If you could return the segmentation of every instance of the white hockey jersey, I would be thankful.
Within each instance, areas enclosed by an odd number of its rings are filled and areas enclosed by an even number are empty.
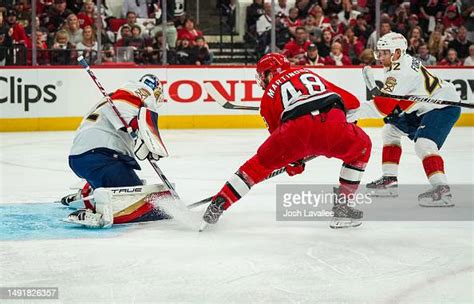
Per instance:
[[[105,98],[103,98],[100,102],[91,109],[85,116],[76,132],[71,150],[69,155],[78,155],[96,148],[107,148],[129,156],[133,157],[134,141],[124,128],[123,124]],[[154,97],[153,93],[149,87],[140,82],[128,82],[122,86],[112,94],[111,99],[125,121],[129,124],[133,118],[137,117],[140,107],[145,106],[145,101],[148,104],[153,104]]]
[[[384,68],[384,75],[382,92],[394,95],[412,95],[456,102],[460,101],[460,96],[452,83],[443,80],[434,73],[423,66],[419,60],[405,53],[398,61],[393,63],[389,68]],[[361,118],[376,118],[383,117],[389,114],[382,110],[381,102],[385,101],[376,99],[372,101],[362,103],[360,108],[347,116],[351,122]],[[445,107],[447,105],[439,105],[420,102],[416,102],[409,105],[400,107],[407,113],[411,113],[415,112],[419,116],[424,114],[432,110]]]

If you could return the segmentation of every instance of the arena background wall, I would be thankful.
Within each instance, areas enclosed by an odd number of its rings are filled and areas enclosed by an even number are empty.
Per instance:
[[[247,66],[218,66],[202,67],[188,66],[158,67],[107,67],[102,66],[94,68],[97,76],[107,90],[112,91],[125,81],[137,79],[145,73],[154,73],[164,81],[166,103],[160,110],[160,127],[172,129],[208,128],[263,128],[264,124],[257,112],[227,110],[222,108],[209,97],[203,88],[203,83],[210,82],[230,101],[241,104],[258,106],[260,97],[263,93],[255,81],[255,67]],[[79,67],[42,67],[38,68],[24,67],[8,68],[0,68],[0,131],[36,131],[75,130],[83,117],[101,98],[100,93],[86,72]],[[316,69],[321,76],[353,93],[361,100],[367,100],[367,94],[361,74],[361,67],[328,67]],[[474,70],[470,68],[435,68],[437,73],[443,79],[454,83],[464,102],[473,102],[474,80]],[[456,126],[474,126],[474,111],[464,110],[462,116]],[[361,126],[377,127],[384,125],[379,118],[360,121]],[[375,71],[376,80],[382,79],[382,70],[378,67]]]

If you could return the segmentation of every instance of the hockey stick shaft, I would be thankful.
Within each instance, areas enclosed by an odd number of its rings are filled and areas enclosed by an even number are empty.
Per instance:
[[[134,140],[135,136],[132,129],[122,116],[110,97],[102,85],[99,81],[94,73],[90,68],[89,64],[86,61],[83,56],[79,56],[77,60],[82,65],[94,82],[102,94],[107,100],[107,101],[111,106],[117,116],[120,120],[130,135]],[[179,197],[176,192],[173,186],[166,177],[153,159],[147,158],[150,164],[163,182],[168,188],[175,197]]]
[[[451,101],[436,99],[432,98],[413,95],[394,95],[382,92],[380,92],[379,96],[384,97],[392,98],[396,99],[407,100],[411,101],[416,102],[428,103],[441,105],[456,106],[464,108],[468,108],[472,109],[474,108],[474,104],[472,103],[467,103]]]
[[[286,172],[286,167],[282,167],[282,168],[275,170],[267,176],[264,180],[267,180],[272,178],[285,172]],[[209,202],[212,200],[212,197],[209,197],[202,200],[189,205],[188,204],[188,208],[194,208],[200,206]],[[302,161],[305,163],[317,157],[318,156],[311,156]]]

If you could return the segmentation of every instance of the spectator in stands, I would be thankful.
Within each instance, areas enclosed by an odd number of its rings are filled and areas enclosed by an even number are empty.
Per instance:
[[[416,53],[417,55],[417,50],[420,44],[424,42],[423,38],[422,37],[423,35],[421,27],[417,26],[410,31],[407,38],[408,44],[407,53],[413,56],[415,56]]]
[[[420,19],[420,25],[423,30],[427,32],[432,30],[435,28],[428,28],[434,22],[436,18],[441,16],[445,10],[446,6],[445,7],[444,1],[436,0],[420,0],[418,2],[420,11],[419,15]]]
[[[17,14],[15,10],[8,10],[7,13],[6,17],[6,21],[7,25],[12,29],[11,39],[12,38],[14,44],[17,43],[26,44],[28,38],[24,29],[23,25],[18,22],[17,21]]]
[[[68,16],[73,13],[72,12],[72,11],[66,8],[66,1],[64,0],[54,0],[54,4],[49,7],[47,15],[47,20],[45,23],[46,27],[47,27],[49,32],[52,33],[56,32],[63,24]]]
[[[184,65],[191,65],[195,64],[197,58],[196,54],[195,49],[193,49],[189,40],[190,39],[184,38],[179,45],[176,50],[177,62],[177,64]]]
[[[364,47],[363,43],[359,41],[357,37],[356,37],[352,28],[348,27],[346,30],[341,43],[342,43],[343,53],[351,59],[352,63],[357,64],[358,64],[358,59],[360,55],[364,49]]]
[[[253,0],[253,3],[249,6],[247,7],[246,12],[246,26],[248,34],[246,37],[247,41],[252,39],[251,36],[255,38],[257,34],[256,27],[257,20],[261,17],[260,16],[264,14],[263,5],[263,0]]]
[[[128,43],[132,36],[131,28],[128,24],[124,24],[120,29],[120,34],[121,38],[116,41],[115,47],[125,47]]]
[[[375,64],[375,60],[374,53],[372,49],[365,49],[361,54],[359,57],[360,65],[371,65]]]
[[[357,16],[361,14],[359,11],[353,9],[351,0],[342,0],[343,10],[340,11],[337,16],[338,16],[339,21],[345,26],[353,25],[355,23]]]
[[[466,27],[462,26],[458,29],[456,36],[456,39],[448,43],[448,48],[452,48],[456,50],[459,58],[462,59],[466,58],[469,54],[469,48],[472,43],[473,42],[468,41],[467,36],[467,31]]]
[[[461,4],[461,14],[464,20],[464,25],[468,31],[467,35],[467,39],[472,42],[474,42],[474,6],[472,0],[460,0]]]
[[[304,27],[305,27],[306,32],[310,35],[309,38],[311,42],[316,43],[321,39],[322,31],[320,27],[318,25],[316,19],[312,14],[308,14],[308,15],[304,23],[305,23]]]
[[[446,29],[449,28],[458,28],[463,24],[463,20],[460,14],[459,14],[457,6],[453,4],[447,7],[443,18],[442,19],[443,24]]]
[[[7,30],[8,30],[9,26],[6,23],[4,19],[4,17],[5,11],[0,10],[0,30],[4,29]]]
[[[322,36],[322,40],[318,43],[317,44],[318,51],[320,56],[324,58],[328,56],[329,56],[333,39],[331,31],[327,30],[324,30]]]
[[[315,19],[314,24],[314,25],[319,27],[321,29],[328,27],[330,24],[330,19],[324,15],[323,9],[318,5],[314,5],[310,11],[310,15],[314,16]]]
[[[159,64],[163,64],[162,57],[162,53],[164,38],[163,40],[163,35],[162,31],[155,33],[155,39],[152,46],[153,50],[152,55],[152,59],[153,63]],[[167,63],[170,64],[177,64],[176,53],[174,49],[175,48],[170,48],[167,40],[167,47],[166,45],[167,55]]]
[[[178,30],[184,27],[185,22],[187,18],[187,15],[183,12],[182,12],[175,15],[174,20],[174,24],[176,29]]]
[[[131,29],[132,37],[125,42],[125,46],[132,47],[134,51],[134,59],[135,63],[145,63],[151,56],[152,50],[151,46],[147,46],[145,40],[141,34],[141,27],[137,25],[133,25]]]
[[[127,22],[126,24],[131,28],[135,25],[139,26],[141,30],[140,32],[143,33],[144,29],[141,25],[137,23],[137,14],[134,12],[128,12],[127,15]],[[117,39],[118,41],[121,37],[121,27],[118,32]],[[123,24],[122,27],[124,26]]]
[[[195,64],[198,65],[207,65],[211,64],[211,54],[204,38],[204,37],[200,36],[196,38],[196,47],[195,45],[196,51],[196,59]]]
[[[339,21],[339,18],[337,14],[332,14],[330,18],[330,23],[329,27],[326,28],[329,30],[330,30],[333,36],[333,39],[341,39],[344,34],[345,27],[344,24]]]
[[[52,48],[51,55],[51,65],[68,65],[74,62],[73,60],[75,53],[74,49],[76,47],[68,41],[68,34],[66,30],[59,30],[56,34]]]
[[[299,14],[298,18],[302,19],[302,20],[306,18],[312,5],[312,2],[309,0],[296,0],[295,5],[298,9]]]
[[[30,20],[31,16],[31,11],[25,0],[19,0],[21,1],[16,1],[14,5],[14,10],[16,11],[17,15],[17,20],[23,23],[24,24],[28,22]]]
[[[294,7],[289,10],[289,16],[283,19],[283,23],[288,29],[292,36],[294,36],[295,35],[295,31],[297,27],[303,26],[303,24],[302,20],[298,19],[298,8]]]
[[[409,31],[407,23],[407,12],[405,6],[400,5],[396,10],[395,12],[395,16],[393,20],[393,30],[405,36],[406,36],[408,31]]]
[[[48,48],[46,42],[46,34],[41,31],[37,30],[36,34],[37,64],[42,65],[50,64],[49,63],[49,57]],[[26,48],[27,46],[28,52],[27,59],[28,65],[32,65],[32,52],[33,44],[32,39],[28,39],[26,43]]]
[[[333,65],[337,66],[350,65],[352,64],[350,58],[342,53],[342,44],[336,41],[332,43],[330,55],[325,58],[325,64],[328,65]]]
[[[367,21],[365,15],[361,14],[357,16],[356,20],[356,24],[354,27],[354,33],[359,39],[364,45],[368,40],[373,30],[371,26],[367,24]]]
[[[326,63],[323,57],[319,56],[317,46],[314,44],[310,44],[304,57],[299,63],[300,65],[313,66],[322,66]]]
[[[458,58],[458,55],[456,50],[451,48],[451,49],[448,50],[446,58],[443,59],[439,64],[439,65],[446,66],[462,66],[463,62]]]
[[[0,66],[10,65],[13,61],[12,57],[12,53],[8,51],[13,45],[13,40],[12,42],[11,35],[7,32],[12,31],[7,28],[8,27],[0,27]]]
[[[429,50],[427,44],[423,43],[422,43],[418,46],[418,50],[417,53],[415,57],[419,59],[424,66],[427,66],[436,65],[437,61],[435,57],[429,53]]]
[[[369,49],[375,50],[376,45],[377,41],[377,34],[375,30],[374,30],[370,36],[367,42],[367,48],[371,48]],[[382,22],[380,26],[380,37],[381,37],[390,32],[391,32],[391,24],[388,22]]]
[[[122,4],[122,16],[128,18],[128,13],[130,12],[134,12],[137,17],[142,18],[148,18],[148,11],[147,0],[124,0]]]
[[[89,64],[94,64],[98,57],[98,45],[95,32],[91,25],[88,25],[84,27],[82,35],[82,41],[77,44],[76,47],[78,54],[83,56]]]
[[[284,46],[283,50],[283,54],[288,58],[291,63],[296,64],[302,60],[306,52],[308,47],[311,43],[306,32],[304,27],[297,27],[295,34],[295,38],[291,40]]]
[[[259,18],[256,23],[256,29],[257,37],[261,37],[264,33],[270,30],[272,25],[271,18],[271,3],[265,3],[264,6],[264,14],[262,14]]]
[[[83,6],[83,1],[81,0],[66,0],[67,8],[71,10],[72,12],[73,13],[77,15],[81,10]]]
[[[471,44],[469,48],[469,55],[464,61],[464,66],[474,66],[474,44]]]
[[[428,41],[428,45],[429,53],[433,55],[437,60],[439,60],[444,57],[445,49],[445,44],[444,39],[440,31],[434,30],[431,34]]]
[[[278,0],[278,2],[276,5],[275,10],[275,14],[276,16],[279,12],[283,17],[288,17],[289,15],[289,11],[290,9],[287,3],[287,0]]]
[[[48,32],[47,28],[43,26],[42,25],[39,17],[37,15],[36,20],[35,27],[36,31],[40,31],[47,34]],[[25,31],[28,37],[30,37],[31,36],[33,23],[30,23],[25,29]]]
[[[80,28],[84,29],[85,26],[90,26],[94,25],[95,21],[95,5],[93,1],[91,0],[85,0],[81,12],[77,13],[77,17],[79,21]]]
[[[68,35],[68,40],[71,44],[76,45],[80,42],[82,41],[82,34],[83,30],[81,29],[79,25],[79,21],[76,15],[75,14],[70,14],[67,18],[66,20],[66,24],[64,28],[66,31]]]
[[[406,31],[406,34],[414,28],[418,26],[420,26],[419,19],[418,20],[418,15],[414,14],[411,14],[409,18],[408,16],[408,27]]]
[[[115,63],[116,61],[116,59],[114,47],[112,44],[105,44],[101,53],[102,63]]]
[[[185,22],[184,27],[185,28],[180,29],[177,34],[178,34],[177,39],[180,41],[184,39],[188,39],[191,44],[191,45],[195,45],[195,41],[198,36],[203,36],[202,32],[196,29],[194,19],[190,17],[188,17]]]
[[[330,15],[332,14],[336,14],[342,11],[343,9],[343,1],[339,0],[327,0],[325,1],[321,1],[322,6],[325,12]]]

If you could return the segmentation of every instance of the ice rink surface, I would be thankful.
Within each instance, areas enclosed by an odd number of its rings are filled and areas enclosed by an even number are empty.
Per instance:
[[[307,165],[305,174],[292,178],[282,175],[254,187],[248,195],[226,212],[217,225],[202,233],[191,231],[173,220],[133,225],[107,231],[69,229],[70,235],[56,235],[55,230],[64,225],[57,220],[50,231],[26,239],[15,235],[15,230],[1,232],[4,238],[0,242],[0,286],[26,286],[59,287],[59,300],[37,302],[50,303],[474,303],[474,231],[472,222],[399,222],[365,222],[360,228],[348,230],[331,230],[326,222],[276,222],[275,217],[275,185],[285,183],[337,183],[341,162],[335,159],[317,158]],[[219,190],[225,180],[252,154],[267,135],[265,130],[163,130],[162,135],[172,156],[160,162],[160,166],[169,179],[177,184],[177,191],[188,204],[213,194]],[[67,157],[73,136],[72,132],[39,132],[35,133],[0,133],[0,161],[1,181],[0,204],[16,204],[25,208],[24,203],[51,203],[69,192],[68,187],[78,180],[67,166]],[[474,185],[474,128],[455,128],[442,149],[449,182]],[[413,144],[405,140],[399,179],[402,184],[427,184],[421,163],[415,154]],[[381,175],[381,129],[366,129],[373,141],[372,157],[363,180],[366,184]],[[148,164],[143,163],[141,176],[151,182],[159,181]],[[0,221],[8,221],[12,215],[0,214]],[[1,303],[24,303],[18,300],[3,301]],[[397,203],[389,199],[386,204]]]

